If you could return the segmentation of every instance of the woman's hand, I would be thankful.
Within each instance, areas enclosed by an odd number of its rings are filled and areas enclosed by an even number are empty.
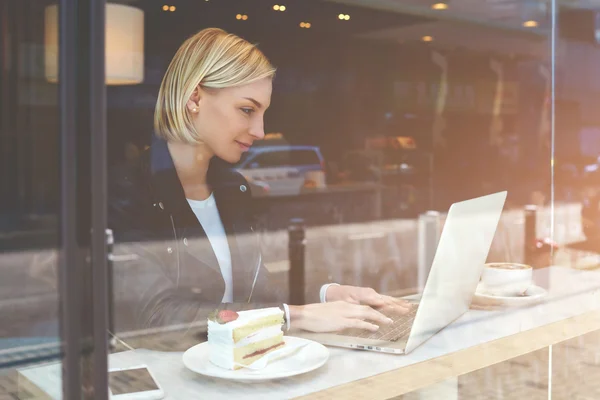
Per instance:
[[[378,330],[380,325],[386,325],[393,321],[370,306],[365,305],[353,304],[343,301],[333,302],[312,304],[301,306],[290,306],[290,323],[291,327],[313,332],[335,332],[350,328],[356,328],[368,330],[373,332]]]
[[[342,301],[354,304],[358,304],[367,305],[377,309],[385,309],[387,314],[406,314],[411,310],[412,305],[406,301],[389,296],[381,295],[371,288],[359,287],[343,285],[333,285],[328,287],[326,295],[327,301]]]

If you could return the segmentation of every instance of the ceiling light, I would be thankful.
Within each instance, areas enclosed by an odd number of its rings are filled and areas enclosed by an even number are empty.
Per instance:
[[[272,10],[279,11],[280,7],[279,5],[274,5],[273,8],[274,9]]]
[[[344,14],[339,14],[338,17],[339,18],[337,19],[344,20],[345,16]]]
[[[242,15],[242,20],[244,20],[244,21],[248,19],[248,16],[246,15]]]
[[[444,10],[448,9],[448,4],[439,2],[441,3],[436,3],[431,6],[432,9],[437,10]]]
[[[286,10],[286,6],[285,5],[281,5],[280,7],[280,11],[285,11]]]
[[[350,20],[350,16],[347,14],[339,14],[338,17],[338,19],[343,20]]]
[[[422,41],[426,42],[430,42],[433,41],[433,37],[428,35],[422,37]]]
[[[107,3],[105,9],[104,53],[105,83],[109,85],[130,85],[143,83],[144,79],[144,13],[141,9],[121,4]],[[43,27],[44,41],[44,73],[47,80],[53,84],[59,81],[59,34],[61,26],[59,22],[59,6],[55,4],[47,7],[44,11]]]
[[[311,24],[307,22],[301,22],[300,25],[301,28],[305,28],[307,29],[311,28]]]
[[[170,6],[169,11],[173,12],[177,9],[176,8],[175,6]]]
[[[163,5],[162,9],[163,11],[167,11],[169,10],[169,6],[167,5]]]
[[[524,27],[533,28],[538,26],[538,22],[534,20],[527,20],[529,21],[525,21],[523,24]]]
[[[311,23],[306,23],[305,26],[307,28],[311,28]]]
[[[236,17],[237,20],[241,20],[242,19],[242,15],[241,14],[237,14]]]

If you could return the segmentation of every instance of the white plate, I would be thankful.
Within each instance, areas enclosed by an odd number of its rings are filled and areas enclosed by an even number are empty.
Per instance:
[[[209,351],[208,342],[201,343],[187,350],[183,356],[183,362],[186,367],[192,371],[203,375],[218,378],[240,381],[262,381],[285,378],[309,372],[314,370],[324,365],[327,361],[329,357],[329,350],[324,346],[316,342],[306,339],[295,337],[285,336],[284,340],[286,344],[295,345],[307,344],[292,355],[275,360],[269,363],[264,369],[256,371],[245,368],[237,370],[228,370],[217,366],[211,363],[209,359]]]
[[[545,289],[535,285],[533,285],[521,296],[497,296],[483,293],[478,290],[476,291],[471,304],[477,308],[506,308],[530,306],[537,303],[541,302],[548,294]]]

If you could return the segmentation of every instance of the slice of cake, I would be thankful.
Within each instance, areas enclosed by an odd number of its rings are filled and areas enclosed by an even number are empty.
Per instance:
[[[284,312],[277,307],[237,312],[227,310],[221,310],[208,318],[208,338],[210,361],[220,367],[233,370],[242,368],[242,365],[249,365],[274,350],[284,346],[282,326],[284,322]]]

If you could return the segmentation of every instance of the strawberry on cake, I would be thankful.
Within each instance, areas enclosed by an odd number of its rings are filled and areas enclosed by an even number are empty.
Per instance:
[[[277,307],[237,312],[229,310],[218,311],[209,316],[208,323],[208,337],[210,361],[220,367],[233,370],[241,368],[254,362],[274,350],[284,346],[282,326],[284,322],[284,312]]]

